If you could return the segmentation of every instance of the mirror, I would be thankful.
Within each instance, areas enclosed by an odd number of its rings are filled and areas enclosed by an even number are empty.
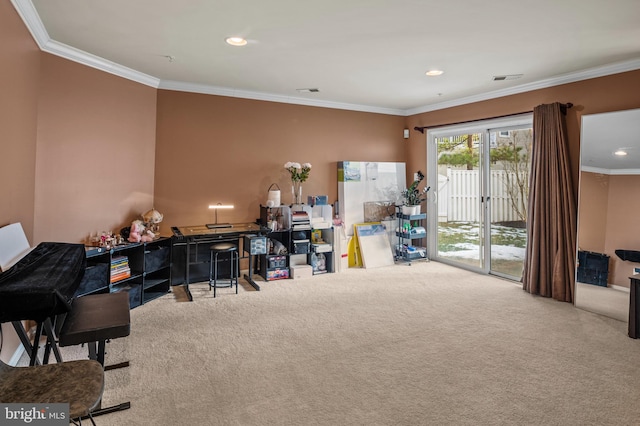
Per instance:
[[[578,206],[577,261],[575,296],[575,306],[587,310],[623,321],[628,321],[630,276],[634,275],[634,268],[640,268],[640,263],[624,260],[616,254],[616,250],[627,250],[640,251],[640,153],[640,109],[583,115],[581,129],[581,159]]]

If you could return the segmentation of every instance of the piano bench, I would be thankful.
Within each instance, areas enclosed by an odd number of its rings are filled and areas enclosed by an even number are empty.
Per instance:
[[[129,297],[127,292],[105,293],[82,296],[73,300],[71,309],[65,319],[59,334],[59,343],[61,347],[87,343],[89,350],[89,358],[96,360],[102,365],[104,370],[129,366],[128,362],[123,363],[113,366],[104,367],[105,346],[106,340],[129,336],[130,332],[130,320]],[[117,411],[125,410],[130,408],[130,401],[113,406],[104,408],[99,405],[97,410],[92,410],[91,414],[93,417]]]
[[[89,358],[94,359],[104,366],[105,345],[106,340],[129,336],[130,332],[130,313],[128,292],[123,292],[88,295],[76,298],[72,301],[72,307],[65,319],[59,335],[59,347],[87,344],[89,349]]]

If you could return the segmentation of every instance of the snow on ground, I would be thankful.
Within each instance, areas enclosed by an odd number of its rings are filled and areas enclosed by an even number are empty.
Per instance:
[[[525,249],[519,247],[509,246],[491,245],[491,258],[495,260],[516,260],[523,261],[525,256]],[[480,254],[478,246],[468,243],[461,244],[455,244],[456,250],[444,252],[443,251],[439,251],[438,255],[442,257],[453,257],[469,259],[479,260]]]
[[[440,225],[438,229],[439,235],[450,237],[458,236],[457,240],[466,240],[470,242],[461,242],[448,245],[449,251],[439,251],[438,255],[444,257],[452,257],[479,260],[480,256],[480,250],[478,246],[479,236],[479,228],[477,223],[459,223],[454,226],[449,227]],[[522,247],[510,245],[491,244],[491,258],[495,260],[504,260],[523,261],[525,256],[526,229],[516,228],[497,225],[493,225],[491,231],[493,237],[502,237],[495,240],[508,240],[518,242]]]

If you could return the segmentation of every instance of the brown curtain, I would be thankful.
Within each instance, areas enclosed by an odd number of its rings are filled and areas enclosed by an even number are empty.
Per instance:
[[[530,293],[553,298],[562,301],[573,302],[575,274],[575,255],[577,210],[572,182],[563,109],[560,103],[538,105],[534,110],[533,125],[532,165],[530,174],[527,228],[528,241],[523,272],[523,289]]]

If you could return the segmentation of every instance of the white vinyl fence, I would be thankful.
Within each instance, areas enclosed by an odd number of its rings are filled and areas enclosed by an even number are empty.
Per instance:
[[[478,170],[459,170],[447,169],[447,175],[438,175],[438,217],[440,222],[475,222],[480,220],[481,216],[480,189],[480,178]],[[514,173],[502,170],[491,170],[490,175],[491,205],[491,223],[522,220],[515,208],[507,188],[509,179],[515,181]],[[518,206],[526,206],[526,201],[518,193],[515,200]],[[527,172],[523,172],[521,178],[528,182]],[[527,209],[523,207],[519,208],[522,212]]]

